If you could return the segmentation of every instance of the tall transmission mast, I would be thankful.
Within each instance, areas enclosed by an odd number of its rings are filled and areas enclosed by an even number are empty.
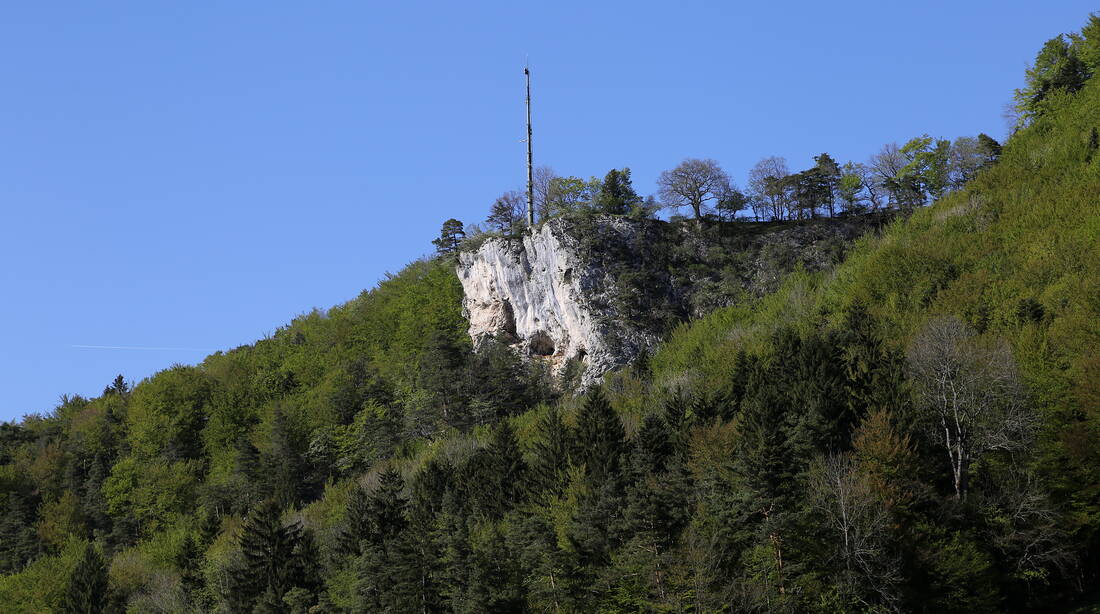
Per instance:
[[[527,124],[527,136],[526,140],[527,146],[527,215],[528,227],[533,228],[534,224],[534,196],[533,173],[532,140],[531,109],[530,80],[530,71],[526,65],[524,71],[526,79],[526,102]]]

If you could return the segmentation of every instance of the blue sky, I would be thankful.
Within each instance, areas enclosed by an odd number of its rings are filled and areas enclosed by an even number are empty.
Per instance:
[[[1002,109],[1044,40],[1084,25],[1090,3],[1067,0],[1056,3],[1014,2],[832,3],[554,3],[184,2],[16,3],[7,7],[0,28],[0,203],[1,319],[6,329],[0,355],[0,420],[53,409],[61,394],[97,395],[119,372],[131,380],[261,338],[302,312],[343,302],[429,250],[443,219],[481,220],[497,194],[524,185],[523,62],[529,56],[534,79],[535,160],[567,175],[602,175],[612,167],[630,166],[639,193],[653,193],[656,175],[687,157],[713,157],[743,185],[750,166],[763,156],[784,155],[796,170],[825,150],[840,161],[864,159],[883,144],[926,133],[951,138],[983,132],[1003,137]],[[161,349],[102,349],[76,346],[144,347]]]

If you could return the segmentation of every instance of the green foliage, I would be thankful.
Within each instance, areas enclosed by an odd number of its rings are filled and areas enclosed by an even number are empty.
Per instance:
[[[317,570],[319,555],[311,533],[304,531],[299,524],[284,525],[281,520],[281,506],[274,500],[269,500],[256,507],[243,525],[239,542],[239,556],[229,571],[229,586],[225,598],[234,612],[267,611],[283,612],[283,597],[296,587],[310,592],[318,587],[320,579]]]
[[[546,202],[546,212],[545,219],[578,213],[591,209],[595,200],[599,195],[602,185],[599,179],[594,177],[587,180],[576,177],[555,177],[550,180]]]
[[[642,204],[642,199],[634,190],[632,186],[630,168],[625,168],[621,170],[613,169],[608,172],[601,184],[593,204],[596,210],[602,213],[620,215],[630,214]]]
[[[1093,79],[1100,19],[1093,15],[1082,33],[1047,43],[1027,78],[1028,122],[1003,146],[985,135],[949,142],[920,136],[896,151],[893,193],[914,211],[862,240],[828,273],[796,267],[788,247],[747,248],[758,225],[700,219],[678,224],[638,221],[641,249],[616,247],[607,217],[573,214],[561,222],[577,239],[579,255],[617,281],[623,313],[668,336],[659,349],[580,396],[556,393],[539,359],[524,362],[500,339],[471,347],[461,309],[461,288],[448,257],[416,262],[344,306],[302,315],[261,342],[208,357],[199,367],[174,366],[132,386],[119,376],[97,398],[65,397],[51,414],[0,426],[0,596],[5,611],[453,612],[1060,611],[1091,606],[1082,589],[1100,579],[1100,432],[1100,251],[1100,158],[1096,157],[1100,83]],[[910,351],[929,322],[961,320],[968,348],[1001,348],[1035,422],[1033,436],[994,442],[972,459],[968,497],[956,501],[950,469]],[[839,201],[849,213],[881,205],[868,187],[867,168],[821,155],[813,168],[791,175],[777,161],[753,188],[756,197],[774,197],[779,216],[815,217]],[[630,188],[627,171],[612,171],[604,181],[551,180],[545,204],[556,215],[600,209],[636,216],[647,210]],[[657,283],[691,293],[695,312],[679,312],[646,293]],[[749,266],[780,271],[756,294],[729,290]],[[462,224],[450,219],[436,244],[442,255],[456,249]],[[848,219],[799,222],[807,232]],[[607,339],[628,344],[607,321]],[[707,203],[735,197],[725,190]]]
[[[1045,103],[1052,93],[1060,90],[1073,93],[1081,89],[1095,69],[1095,64],[1091,66],[1079,56],[1080,46],[1074,38],[1060,35],[1047,41],[1038,54],[1033,65],[1027,71],[1025,87],[1016,91],[1015,95],[1018,108],[1025,118],[1034,118],[1046,111]],[[1086,55],[1095,63],[1094,39],[1086,47]],[[1080,39],[1083,44],[1090,39],[1084,38]],[[1095,24],[1090,21],[1090,25],[1095,29]]]
[[[109,601],[107,569],[103,558],[94,545],[89,543],[85,546],[83,555],[69,577],[58,611],[63,614],[97,614],[104,612]]]
[[[0,601],[7,611],[18,613],[52,612],[59,609],[74,571],[86,554],[88,543],[78,539],[71,539],[58,554],[40,557],[29,564],[17,573],[0,576]]]
[[[444,256],[456,253],[466,235],[462,222],[456,219],[452,218],[445,221],[442,226],[439,237],[431,241],[436,247],[437,255]]]

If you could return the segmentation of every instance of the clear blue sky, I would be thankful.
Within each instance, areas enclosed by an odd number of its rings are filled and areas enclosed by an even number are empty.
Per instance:
[[[534,74],[535,163],[552,165],[560,174],[602,175],[612,167],[630,166],[640,193],[653,193],[656,175],[687,157],[712,157],[744,185],[747,169],[762,156],[783,155],[796,170],[825,150],[839,160],[862,160],[884,143],[916,136],[1005,135],[1001,110],[1045,39],[1084,25],[1090,2],[734,3],[608,3],[142,2],[11,3],[0,26],[0,180],[3,344],[0,353],[0,420],[52,409],[61,394],[97,395],[118,373],[137,381],[174,363],[194,363],[210,352],[251,342],[310,309],[342,303],[424,253],[446,217],[478,222],[496,195],[524,182],[522,65],[527,54]],[[89,349],[79,345],[181,349]]]

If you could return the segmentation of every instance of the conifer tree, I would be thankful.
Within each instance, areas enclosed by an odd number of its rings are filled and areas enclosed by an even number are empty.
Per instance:
[[[564,482],[569,460],[570,434],[561,417],[560,411],[555,408],[545,410],[538,423],[536,440],[533,445],[534,458],[529,473],[528,483],[531,497],[544,500],[559,494]]]
[[[367,508],[370,530],[363,544],[363,553],[358,563],[360,607],[365,611],[394,612],[411,612],[429,600],[424,597],[421,582],[425,580],[421,572],[417,548],[410,531],[406,512],[408,504],[402,493],[404,482],[397,471],[390,468],[380,476],[379,485],[368,497]]]
[[[492,480],[498,513],[502,513],[518,504],[524,492],[527,471],[515,432],[508,420],[502,420],[494,430],[492,440],[488,448]]]
[[[230,574],[230,592],[228,596],[231,608],[235,611],[248,612],[259,598],[269,592],[278,600],[293,586],[296,579],[294,554],[301,532],[300,525],[283,526],[281,519],[281,508],[277,502],[269,499],[255,508],[244,523],[240,539],[241,558]]]
[[[654,414],[649,414],[643,420],[642,425],[634,439],[631,462],[631,469],[636,478],[651,474],[663,472],[673,452],[671,434],[667,424],[661,418]]]
[[[588,392],[578,415],[576,447],[573,456],[574,461],[586,467],[586,473],[594,483],[599,484],[611,478],[616,477],[620,469],[621,457],[624,446],[625,434],[621,421],[600,388],[594,387]]]
[[[371,542],[376,544],[393,537],[405,528],[406,524],[405,511],[407,503],[402,494],[405,483],[396,469],[389,468],[380,475],[378,487],[368,496],[366,503],[366,515],[369,520],[367,538]]]
[[[613,169],[609,171],[602,182],[594,204],[600,212],[619,215],[628,214],[642,203],[642,199],[635,191],[632,186],[630,168],[625,168],[621,170]]]
[[[102,556],[93,544],[89,542],[86,546],[82,557],[70,575],[59,610],[63,614],[99,614],[105,611],[108,601],[108,581],[106,565]]]
[[[646,585],[654,606],[667,603],[669,597],[668,574],[673,562],[670,558],[670,553],[677,537],[688,520],[692,506],[690,502],[690,479],[679,460],[674,458],[671,435],[663,420],[652,414],[647,416],[633,442],[631,454],[631,473],[634,480],[626,492],[622,521],[622,531],[624,535],[624,556],[617,558],[618,575],[623,578],[645,579],[640,583]]]
[[[736,469],[746,487],[745,496],[738,502],[741,521],[758,528],[757,538],[762,541],[763,550],[769,552],[767,565],[776,581],[779,593],[785,593],[784,555],[788,533],[795,511],[796,476],[803,461],[799,456],[797,443],[792,441],[791,417],[779,386],[786,385],[763,365],[758,365],[750,376],[750,394],[742,405],[742,428],[736,452]]]
[[[443,509],[443,500],[453,476],[450,466],[432,458],[412,481],[410,502],[407,509],[408,525],[406,529],[417,604],[415,609],[420,612],[442,612],[441,578],[442,540],[438,530]]]
[[[366,538],[370,530],[370,522],[368,506],[368,495],[366,491],[357,485],[352,488],[347,504],[344,523],[337,535],[337,553],[341,554],[357,556],[361,554],[361,541]]]
[[[283,509],[296,505],[299,501],[303,485],[302,481],[305,474],[305,464],[300,451],[301,445],[281,408],[275,408],[270,437],[270,449],[264,457],[269,488],[269,493]]]
[[[461,242],[465,237],[462,221],[452,218],[445,221],[441,227],[440,236],[432,241],[436,248],[438,255],[443,256],[454,254],[458,249]]]
[[[187,594],[193,596],[203,587],[204,581],[201,571],[202,554],[196,541],[192,535],[188,534],[182,542],[175,558],[176,566],[180,573],[181,584]]]

